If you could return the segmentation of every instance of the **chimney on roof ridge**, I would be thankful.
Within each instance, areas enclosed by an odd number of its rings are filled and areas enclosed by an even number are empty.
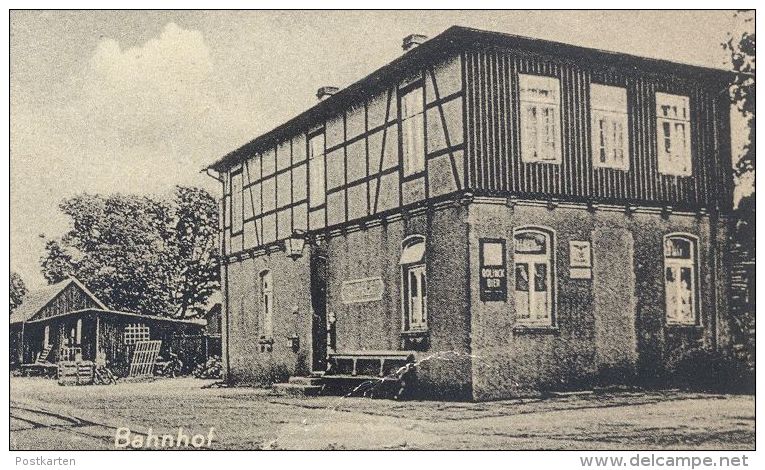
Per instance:
[[[428,40],[428,38],[426,35],[418,34],[411,34],[403,38],[402,45],[402,49],[406,52],[414,48]]]
[[[332,86],[323,86],[318,89],[316,95],[320,102],[322,101],[338,92],[340,88]]]

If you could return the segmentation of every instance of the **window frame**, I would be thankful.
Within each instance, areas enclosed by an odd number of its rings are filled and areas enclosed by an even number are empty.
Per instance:
[[[657,168],[660,174],[674,176],[689,177],[693,175],[693,159],[691,117],[691,101],[689,96],[663,92],[655,92],[656,131],[656,150],[658,162]],[[678,103],[687,115],[683,117],[661,115],[660,110],[663,106],[678,107]],[[683,124],[685,131],[682,141],[684,147],[682,154],[675,153],[674,148],[679,141],[676,133],[678,124]],[[669,128],[669,136],[665,132],[665,128]],[[678,167],[682,164],[683,168]]]
[[[260,272],[258,278],[259,286],[260,324],[260,340],[269,340],[273,338],[273,312],[274,298],[273,275],[271,270],[265,269]]]
[[[150,326],[142,322],[127,323],[123,328],[123,345],[134,345],[142,341],[148,341],[151,339],[150,330]]]
[[[529,163],[554,164],[558,165],[562,163],[562,140],[561,136],[562,114],[560,78],[552,76],[523,73],[518,73],[520,139],[521,143],[521,162]],[[545,144],[549,145],[550,134],[549,129],[545,129],[545,122],[554,124],[552,135],[554,151],[553,159],[538,156],[542,153],[538,145],[540,141],[540,135],[545,134]],[[532,106],[535,110],[534,147],[529,146],[530,140],[527,112]],[[552,93],[550,98],[534,97],[530,89],[540,88],[555,84],[546,89]],[[550,120],[542,119],[542,113],[536,111],[543,110],[548,112],[552,108],[556,115]],[[531,154],[536,151],[537,157]]]
[[[557,328],[557,281],[556,268],[557,264],[556,233],[551,228],[539,226],[521,226],[513,229],[512,238],[512,254],[513,258],[512,269],[512,279],[515,319],[515,323],[521,326],[548,328]],[[547,317],[542,319],[532,318],[532,291],[537,294],[536,282],[535,269],[538,264],[544,264],[546,268],[547,292]],[[518,253],[517,237],[526,233],[542,234],[545,238],[547,254]],[[527,307],[527,316],[521,316],[518,306],[517,268],[521,264],[525,264],[527,268],[527,290],[528,294]]]
[[[411,178],[424,173],[426,166],[426,140],[425,117],[425,97],[424,80],[419,79],[398,90],[398,106],[399,148],[402,176],[404,178]],[[419,99],[414,101],[419,104],[416,112],[409,114],[405,112],[407,97],[419,92]],[[419,138],[414,140],[417,153],[409,153],[410,148],[409,144],[408,131],[413,129],[415,130],[414,136]]]
[[[662,240],[663,242],[662,247],[663,267],[661,276],[664,293],[664,318],[668,326],[685,326],[690,327],[701,326],[701,307],[699,283],[700,275],[700,265],[698,260],[699,248],[699,238],[692,234],[681,232],[674,232],[665,235]],[[670,301],[667,277],[667,272],[668,268],[675,268],[674,275],[676,284],[682,281],[680,274],[682,268],[689,268],[691,273],[692,320],[676,319],[670,319]],[[667,255],[666,247],[669,242],[674,239],[681,240],[689,243],[689,258],[671,257]],[[677,301],[680,300],[678,296]]]
[[[229,215],[232,235],[243,233],[244,219],[244,183],[243,168],[240,166],[231,170],[230,177],[231,199]],[[239,181],[238,190],[237,190],[235,182],[237,176]],[[235,203],[238,201],[238,211]]]
[[[326,175],[326,137],[325,128],[309,133],[306,140],[307,152],[308,205],[310,209],[321,207],[325,205],[327,196]],[[322,137],[321,153],[317,155],[313,152],[312,141],[318,137]]]
[[[626,171],[630,169],[629,107],[628,92],[626,87],[594,83],[590,83],[590,99],[591,153],[593,168],[605,168]],[[612,136],[608,130],[609,125],[621,124],[621,132],[619,136],[622,144],[620,149],[609,137],[617,138],[615,131]],[[620,94],[619,98],[613,102],[609,102],[606,96],[608,92]],[[615,150],[621,150],[622,154],[621,162],[618,162],[614,154]],[[605,120],[607,128],[604,133],[600,125]],[[605,160],[601,162],[601,156],[605,156]],[[597,88],[602,91],[596,93]]]
[[[418,235],[412,235],[405,238],[402,244],[402,256],[405,249],[410,249],[418,244],[423,244],[423,254],[421,259],[408,263],[400,264],[401,276],[402,332],[425,332],[429,329],[428,300],[427,251],[426,240],[424,236]],[[419,312],[419,318],[414,322],[412,303],[413,299],[410,294],[411,290],[411,275],[414,274],[418,284]]]

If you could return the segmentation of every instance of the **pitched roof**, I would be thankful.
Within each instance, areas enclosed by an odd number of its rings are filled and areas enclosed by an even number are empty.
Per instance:
[[[151,321],[175,323],[194,325],[203,327],[207,324],[207,320],[200,318],[186,318],[184,319],[154,315],[149,315],[132,312],[111,310],[104,308],[87,308],[83,309],[70,311],[48,317],[44,317],[39,319],[32,319],[27,322],[32,323],[43,323],[51,320],[78,314],[92,313],[98,315],[113,315],[134,318],[147,321]]]
[[[108,309],[99,299],[76,278],[70,277],[70,278],[28,293],[25,297],[22,303],[10,316],[10,324],[14,324],[26,322],[30,320],[51,301],[72,284],[76,286],[98,306],[103,309]]]
[[[290,120],[263,134],[222,157],[205,169],[221,171],[252,155],[252,153],[291,137],[296,130],[310,126],[318,119],[329,117],[333,113],[373,94],[391,80],[433,58],[445,53],[452,53],[475,47],[498,46],[527,51],[540,54],[568,57],[586,63],[618,65],[652,72],[676,74],[700,80],[708,80],[717,83],[730,83],[733,73],[725,70],[643,57],[627,54],[504,33],[457,26],[452,26],[440,34],[401,55],[396,59],[318,103]]]

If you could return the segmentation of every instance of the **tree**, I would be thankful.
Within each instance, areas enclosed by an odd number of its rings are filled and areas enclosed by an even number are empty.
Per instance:
[[[755,105],[756,101],[755,74],[756,68],[755,45],[754,19],[750,12],[738,12],[735,16],[744,16],[743,22],[747,30],[740,33],[729,33],[727,41],[722,45],[730,54],[732,64],[735,76],[730,92],[731,99],[746,120],[748,129],[748,140],[743,152],[734,165],[738,177],[746,173],[755,171]]]
[[[86,194],[77,195],[59,204],[62,212],[71,218],[71,229],[60,238],[47,240],[45,254],[41,260],[43,274],[50,283],[55,283],[71,275],[79,279],[111,308],[165,316],[184,317],[200,313],[210,295],[219,285],[218,259],[216,241],[218,218],[217,204],[210,194],[199,188],[176,187],[173,198],[167,199],[145,196],[115,194],[106,196]]]
[[[11,313],[22,303],[27,291],[24,281],[18,273],[11,271],[10,274],[10,311]]]
[[[180,276],[179,288],[175,292],[174,300],[177,314],[183,318],[190,309],[195,313],[201,313],[198,307],[204,305],[209,297],[220,285],[220,277],[217,241],[218,221],[218,204],[213,196],[200,188],[177,187],[175,197],[175,235],[174,246],[177,260],[181,261],[175,270]]]

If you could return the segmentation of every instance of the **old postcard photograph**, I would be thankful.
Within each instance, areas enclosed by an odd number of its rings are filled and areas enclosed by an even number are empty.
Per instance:
[[[755,11],[745,10],[31,10],[9,10],[10,178],[9,448],[15,466],[76,466],[62,461],[91,450],[447,450],[578,451],[562,468],[679,467],[694,468],[751,466],[755,448]],[[681,451],[730,451],[696,455],[677,462]],[[181,462],[197,469],[191,454],[182,452]],[[631,451],[612,458],[592,451]]]

